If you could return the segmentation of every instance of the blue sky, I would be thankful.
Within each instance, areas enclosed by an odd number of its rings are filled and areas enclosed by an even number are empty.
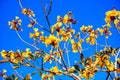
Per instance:
[[[55,23],[56,21],[56,17],[59,15],[64,16],[68,11],[72,11],[74,16],[74,17],[78,22],[77,24],[72,27],[75,28],[76,31],[79,31],[79,27],[84,24],[85,25],[93,25],[94,27],[95,28],[100,27],[105,24],[104,18],[105,16],[105,12],[109,10],[112,10],[115,5],[116,7],[117,8],[115,9],[120,10],[120,0],[53,0],[53,4],[51,13],[50,14],[49,19],[51,23],[51,25]],[[17,0],[0,0],[0,51],[4,49],[7,50],[14,50],[14,51],[18,49],[24,50],[26,47],[30,47],[29,46],[25,44],[20,40],[19,39],[14,30],[10,30],[9,26],[8,25],[8,21],[9,21],[13,20],[15,16],[19,16],[22,20],[24,25],[22,27],[24,31],[21,33],[20,33],[25,40],[31,43],[33,42],[31,41],[33,40],[29,39],[29,32],[32,31],[27,28],[27,24],[29,24],[29,20],[27,16],[25,16],[21,13],[21,9],[19,5]],[[45,18],[40,1],[41,0],[22,0],[23,5],[24,7],[32,9],[36,15],[37,20],[39,23],[47,28],[48,26],[46,22]],[[116,32],[114,32],[112,37],[109,41],[108,44],[109,44],[114,47],[119,47],[120,45],[119,41],[120,39],[120,38]],[[4,69],[4,68],[8,69],[8,74],[13,73],[15,72],[10,70],[12,70],[10,65],[8,63],[6,64],[0,64],[0,70]],[[98,74],[96,80],[97,80],[101,78],[101,80],[104,80],[105,75],[100,75],[104,77],[100,77]],[[44,3],[49,3],[49,0],[44,0]],[[30,71],[26,69],[26,73]],[[116,29],[112,29],[113,33],[115,30]],[[87,54],[89,55],[88,51],[87,53]],[[63,77],[64,79],[66,78],[64,77]],[[90,54],[92,54],[91,52]],[[1,56],[0,58],[1,60]],[[36,78],[37,80],[37,77]]]

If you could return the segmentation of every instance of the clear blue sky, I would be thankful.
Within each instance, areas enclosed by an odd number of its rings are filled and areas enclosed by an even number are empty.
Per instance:
[[[72,11],[74,16],[74,18],[79,22],[72,28],[75,28],[77,32],[78,30],[79,32],[79,27],[84,24],[85,25],[93,25],[94,27],[95,28],[100,27],[105,24],[104,18],[105,16],[105,12],[109,10],[113,9],[114,6],[116,6],[116,9],[119,10],[120,10],[120,0],[53,0],[53,4],[51,13],[49,17],[51,24],[54,24],[56,21],[57,14],[58,15],[64,16],[68,11]],[[15,16],[19,16],[23,21],[23,24],[25,25],[22,26],[24,30],[21,34],[23,38],[27,41],[31,42],[33,41],[29,39],[29,31],[31,31],[27,28],[27,24],[29,24],[29,20],[27,16],[25,16],[21,13],[21,9],[19,5],[17,0],[0,0],[0,51],[4,49],[7,50],[14,50],[14,51],[19,48],[19,49],[23,50],[27,47],[30,47],[20,41],[14,30],[10,30],[9,26],[8,25],[8,21],[9,21],[13,20]],[[24,7],[32,9],[36,15],[36,17],[39,23],[46,27],[48,27],[46,22],[45,19],[45,18],[40,1],[41,0],[22,0],[23,4]],[[109,44],[114,47],[119,47],[120,45],[120,38],[115,32],[114,34],[110,40],[109,40],[108,44]],[[11,67],[8,63],[6,64],[0,64],[0,71],[5,68],[6,69],[8,69],[8,74],[14,73],[14,71],[12,71]],[[97,79],[94,80],[104,80],[105,76],[103,75],[96,75]],[[49,0],[44,0],[45,3],[49,3]],[[25,73],[27,73],[30,71],[26,69]],[[37,79],[38,76],[36,76],[33,80]],[[87,55],[88,54],[89,56],[89,53],[85,54]],[[62,78],[65,80],[65,77]],[[114,28],[113,31],[115,31]],[[1,60],[1,56],[0,58]],[[24,71],[23,69],[22,71]],[[1,80],[1,76],[0,78]]]

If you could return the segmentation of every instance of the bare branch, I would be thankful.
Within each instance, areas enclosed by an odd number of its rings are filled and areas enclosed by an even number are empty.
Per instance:
[[[17,75],[22,79],[24,79],[19,73],[16,69],[14,69],[14,65],[13,67],[12,63],[10,63],[11,67],[12,67]]]
[[[58,50],[60,53],[61,58],[66,69],[67,72],[67,67],[64,59],[60,50],[60,48],[58,48]]]
[[[4,63],[9,62],[8,60],[0,60],[0,63]]]
[[[41,50],[35,46],[34,45],[29,43],[22,38],[18,32],[17,30],[16,32],[20,40],[24,43],[35,48],[37,50]]]
[[[51,25],[50,24],[49,18],[48,18],[52,8],[52,0],[50,0],[50,4],[49,9],[47,14],[46,9],[44,5],[43,0],[40,0],[42,5],[43,10],[45,15],[46,20],[49,27],[49,29]]]
[[[50,33],[52,32],[48,30],[38,23],[33,17],[28,17],[31,19],[36,22],[34,23],[36,24],[42,29]],[[22,10],[23,8],[21,1],[22,0],[18,0],[19,4],[21,8]]]

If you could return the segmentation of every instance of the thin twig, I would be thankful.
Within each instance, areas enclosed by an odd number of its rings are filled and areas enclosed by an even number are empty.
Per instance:
[[[52,32],[48,30],[38,23],[33,17],[28,17],[31,19],[36,22],[34,23],[36,24],[42,29],[50,33]],[[23,7],[21,1],[22,0],[18,0],[19,4],[21,9],[23,9]]]
[[[120,52],[120,48],[118,51],[118,53],[116,53],[115,58],[115,69],[117,69],[117,59]],[[117,78],[117,72],[115,70],[115,78]]]
[[[22,80],[23,78],[18,72],[15,68],[14,70],[14,66],[13,67],[12,63],[10,63],[11,67],[12,67],[17,75],[18,75]]]
[[[68,68],[70,68],[70,61],[68,51],[66,43],[64,43],[64,48],[66,49],[65,53],[66,52],[68,64]]]
[[[22,0],[18,0],[19,4],[21,9],[23,9],[23,7],[21,1]]]
[[[16,32],[20,40],[26,44],[33,47],[37,50],[41,50],[35,46],[34,45],[29,43],[22,38],[18,32],[17,30]]]
[[[52,9],[52,0],[50,0],[50,4],[49,9],[47,15],[49,16],[50,13]]]
[[[42,5],[43,10],[45,15],[46,20],[49,27],[50,29],[50,22],[48,18],[52,8],[52,0],[50,0],[50,6],[47,14],[46,9],[44,6],[43,0],[40,0]]]
[[[95,53],[97,53],[97,40],[96,38],[95,47]]]
[[[60,50],[60,48],[57,49],[59,50],[62,61],[67,71],[67,67],[64,59]]]
[[[34,21],[35,21],[36,24],[42,29],[50,33],[52,32],[48,30],[41,25],[32,17],[29,18],[32,19]]]
[[[110,75],[110,72],[108,72],[108,74],[106,78],[106,80],[108,80]]]
[[[0,63],[4,63],[9,61],[8,60],[0,60]]]

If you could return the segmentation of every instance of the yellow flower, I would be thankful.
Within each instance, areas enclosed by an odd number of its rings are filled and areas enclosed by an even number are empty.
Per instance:
[[[57,17],[57,21],[58,20],[62,17],[58,15]]]
[[[50,36],[46,38],[44,44],[45,42],[46,46],[51,45],[55,48],[57,47],[59,42],[60,42],[60,39],[55,37],[54,35],[50,35]]]
[[[38,28],[34,28],[34,32],[38,32]]]
[[[32,33],[30,33],[30,38],[34,37],[34,34]]]
[[[23,7],[22,12],[25,16],[27,14],[27,10],[28,9],[24,8]]]
[[[111,21],[112,21],[117,18],[115,17],[118,15],[118,11],[117,13],[116,9],[113,9],[113,10],[106,12],[106,16],[105,20],[107,24],[107,25],[111,27],[110,25]]]
[[[117,58],[117,60],[120,64],[120,58]]]
[[[74,44],[75,42],[72,38],[71,40],[71,44]]]
[[[0,52],[2,57],[5,59],[7,58],[7,52],[4,50],[3,50]]]
[[[5,69],[3,69],[3,73],[6,73],[8,71]]]
[[[29,52],[30,50],[30,48],[26,48],[26,52]]]
[[[63,19],[63,23],[66,24],[67,24],[68,20],[68,15],[66,14]]]
[[[35,15],[32,10],[24,8],[23,7],[22,12],[25,16],[27,14],[29,16],[35,16]]]
[[[62,75],[62,71],[57,68],[59,67],[56,66],[54,67],[53,67],[49,70],[57,74],[58,75]]]
[[[62,36],[62,40],[64,41],[68,41],[69,37],[70,39],[70,34],[64,33]]]
[[[10,59],[13,60],[15,59],[15,53],[11,53],[10,55]]]
[[[57,22],[57,26],[60,27],[62,26],[62,22],[58,21]]]
[[[39,37],[40,33],[39,32],[35,32],[35,36],[38,37]]]
[[[18,62],[18,59],[15,59],[11,61],[14,62],[12,63],[18,64],[19,60]]]
[[[73,73],[75,71],[75,67],[73,65],[68,71],[69,73]]]
[[[96,40],[95,38],[95,34],[91,33],[88,39],[89,40],[91,45],[94,45]],[[87,42],[87,39],[86,40]]]
[[[86,26],[82,25],[83,26],[79,29],[83,32],[86,32],[87,28]]]
[[[9,27],[11,24],[11,22],[9,20],[8,23]]]
[[[111,16],[117,16],[118,14],[116,10],[117,9],[113,9],[111,12]]]
[[[44,59],[44,63],[45,63],[50,60],[50,56],[49,55],[45,55]]]
[[[50,80],[50,76],[47,74],[42,74],[42,80]]]
[[[88,80],[90,80],[90,78],[94,76],[94,71],[89,69],[90,68],[85,68],[84,70],[79,72],[80,77],[84,78]]]
[[[118,11],[118,19],[120,19],[120,11]]]
[[[113,63],[107,62],[107,64],[106,65],[108,70],[110,71],[114,71],[115,69],[115,67]]]
[[[73,46],[72,44],[72,51],[74,52],[78,52],[77,45],[78,44],[74,44]]]
[[[116,19],[114,21],[114,25],[117,26],[120,21],[120,20]]]
[[[72,50],[74,52],[78,52],[78,49],[82,49],[81,42],[79,40],[77,43],[72,39],[71,38]]]
[[[90,40],[89,36],[87,39],[86,37],[86,42],[87,44]]]
[[[97,29],[100,33],[100,35],[103,35],[104,30],[101,28],[97,28]]]
[[[10,22],[9,20],[8,23],[8,24],[10,27],[11,30],[13,28],[15,30],[19,30],[20,29],[21,31],[21,27],[22,19],[21,21],[17,15],[15,18],[15,19]]]
[[[29,56],[25,54],[27,53],[23,52],[21,53],[22,57],[27,57]]]

